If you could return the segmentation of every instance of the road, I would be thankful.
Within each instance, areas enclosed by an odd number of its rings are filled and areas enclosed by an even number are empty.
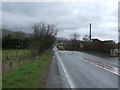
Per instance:
[[[62,86],[65,88],[97,88],[118,88],[118,80],[119,74],[117,70],[118,70],[118,62],[117,60],[113,60],[109,58],[105,58],[92,55],[80,52],[70,51],[57,51],[59,50],[55,51],[56,58],[57,62],[61,77],[62,82]]]

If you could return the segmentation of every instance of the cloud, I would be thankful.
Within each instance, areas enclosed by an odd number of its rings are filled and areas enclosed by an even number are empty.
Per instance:
[[[116,4],[118,3],[113,1],[115,0],[107,1],[109,0],[105,0],[105,2],[103,2],[100,0],[96,0],[89,2],[91,1],[87,0],[84,2],[41,2],[38,3],[34,2],[20,2],[22,3],[16,2],[10,2],[12,3],[4,2],[2,5],[3,18],[2,16],[3,23],[2,24],[3,28],[9,29],[12,30],[21,30],[27,32],[32,33],[31,26],[33,23],[42,21],[45,22],[53,24],[55,24],[58,26],[59,30],[58,36],[61,37],[69,37],[69,34],[73,32],[77,32],[81,34],[81,38],[82,37],[86,34],[89,34],[89,23],[92,23],[92,32],[93,38],[95,37],[100,38],[104,40],[109,38],[117,41],[117,17],[117,7]]]

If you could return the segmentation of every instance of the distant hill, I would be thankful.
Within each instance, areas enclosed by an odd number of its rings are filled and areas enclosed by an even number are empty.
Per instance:
[[[12,35],[13,35],[14,32],[9,30],[2,29],[2,37],[3,37],[9,34]]]
[[[3,29],[1,30],[0,31],[2,31],[2,37],[9,35],[13,35],[15,31],[16,32],[17,31],[5,30],[7,29]],[[31,35],[32,34],[28,34],[24,33],[23,37],[30,37]]]
[[[62,37],[56,37],[56,40],[59,41],[59,40],[62,41],[68,41],[69,39]]]
[[[2,29],[1,31],[0,29],[0,33],[2,30],[2,37],[9,35],[10,34],[11,35],[15,34],[13,33],[17,31],[5,30],[7,29]],[[56,41],[69,41],[69,39],[62,37],[56,37]],[[23,37],[29,37],[33,34],[28,34],[24,33]],[[0,37],[1,37],[1,36],[0,35]]]

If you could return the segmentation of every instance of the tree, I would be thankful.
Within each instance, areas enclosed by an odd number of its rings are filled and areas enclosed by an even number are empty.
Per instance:
[[[75,33],[70,34],[70,39],[75,41],[79,40],[80,36],[79,34],[75,32]]]
[[[76,50],[80,48],[80,44],[79,41],[80,35],[79,34],[75,32],[75,33],[70,34],[70,42],[65,43],[68,44],[69,44],[69,48],[72,50]]]
[[[37,23],[32,26],[32,30],[33,28],[34,33],[32,41],[31,48],[38,51],[39,52],[43,52],[49,48],[53,46],[52,45],[55,41],[55,37],[57,34],[58,30],[56,26],[55,25],[51,25],[46,23],[40,22],[41,23]]]
[[[14,49],[19,48],[20,49],[27,48],[31,41],[30,38],[16,38],[11,35],[8,35],[2,38],[2,48],[5,49]]]
[[[89,41],[90,40],[88,35],[84,35],[83,40],[84,41]]]

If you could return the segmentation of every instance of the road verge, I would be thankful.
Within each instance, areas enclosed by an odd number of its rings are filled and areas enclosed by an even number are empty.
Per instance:
[[[49,51],[43,54],[43,55],[33,62],[28,64],[26,64],[17,68],[14,70],[8,73],[4,76],[3,77],[2,82],[3,80],[2,87],[5,88],[43,88],[45,83],[45,81],[47,77],[49,70],[49,68],[51,63],[53,52],[51,51]]]

